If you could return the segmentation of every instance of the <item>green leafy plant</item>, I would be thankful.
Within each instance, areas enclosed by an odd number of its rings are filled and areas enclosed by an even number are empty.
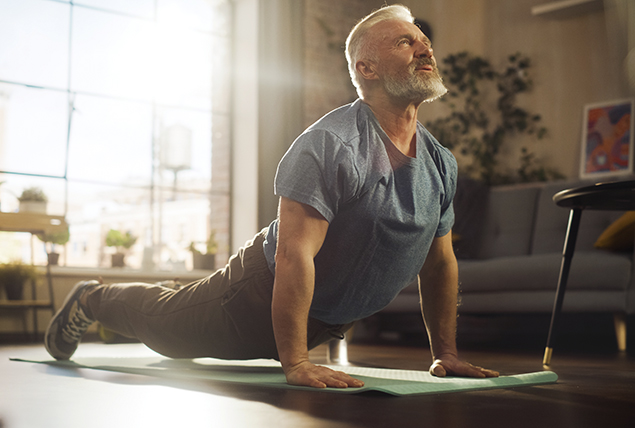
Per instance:
[[[511,137],[523,134],[533,136],[537,140],[543,139],[547,131],[545,127],[540,126],[541,116],[531,113],[517,105],[517,95],[530,91],[533,83],[529,77],[530,59],[519,53],[508,56],[506,65],[500,70],[495,70],[487,59],[464,52],[452,54],[443,59],[441,69],[450,93],[441,100],[448,104],[451,114],[426,123],[426,127],[449,149],[458,151],[472,160],[471,164],[463,167],[462,172],[471,177],[492,184],[553,179],[563,177],[558,172],[539,166],[534,154],[525,147],[521,148],[520,167],[513,176],[500,170],[499,155],[503,146]],[[492,99],[493,92],[497,96]]]
[[[67,227],[65,230],[57,232],[40,234],[37,235],[38,239],[45,243],[50,243],[52,248],[50,249],[52,253],[55,249],[55,245],[65,245],[69,241],[70,237],[69,229]]]
[[[21,262],[18,261],[9,263],[0,264],[0,287],[4,288],[8,300],[19,300],[23,298],[23,292],[24,284],[29,280],[33,280],[37,279],[38,275],[36,268],[32,265],[24,264]]]
[[[116,247],[117,253],[124,253],[124,250],[130,249],[136,242],[138,238],[128,231],[129,232],[122,233],[120,230],[110,229],[106,236],[106,245],[110,247]]]
[[[218,244],[215,237],[216,231],[212,230],[208,239],[206,243],[206,254],[216,254],[218,251]],[[204,254],[196,248],[195,242],[191,242],[188,248],[193,254]]]
[[[48,199],[44,192],[40,188],[36,187],[29,187],[31,188],[24,189],[21,195],[18,199],[21,202],[26,202],[30,201],[39,202],[48,202]]]

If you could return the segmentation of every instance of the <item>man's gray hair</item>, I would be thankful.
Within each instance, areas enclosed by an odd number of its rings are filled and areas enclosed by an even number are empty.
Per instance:
[[[362,19],[351,31],[346,41],[346,50],[345,52],[350,76],[359,96],[362,97],[360,83],[361,79],[357,72],[355,64],[360,59],[364,59],[376,61],[376,52],[369,44],[367,34],[370,29],[377,23],[388,20],[400,20],[414,23],[414,18],[411,13],[410,9],[402,5],[398,4],[396,5],[384,6]]]

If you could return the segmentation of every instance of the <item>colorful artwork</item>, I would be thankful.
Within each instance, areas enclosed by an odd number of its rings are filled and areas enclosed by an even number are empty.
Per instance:
[[[608,103],[586,106],[585,111],[585,122],[583,132],[583,147],[581,167],[581,174],[582,178],[611,175],[619,175],[633,173],[633,100],[622,100]]]

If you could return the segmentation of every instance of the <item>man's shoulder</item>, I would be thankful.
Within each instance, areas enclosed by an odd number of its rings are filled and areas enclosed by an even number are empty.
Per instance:
[[[362,107],[362,103],[360,99],[335,109],[326,114],[306,129],[305,134],[327,134],[341,141],[346,142],[356,139],[359,135],[359,114]]]

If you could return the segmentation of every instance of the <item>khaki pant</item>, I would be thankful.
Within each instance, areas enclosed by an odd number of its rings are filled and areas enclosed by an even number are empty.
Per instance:
[[[136,338],[158,353],[174,358],[210,357],[228,359],[278,358],[271,320],[271,303],[274,278],[267,265],[262,246],[267,230],[265,229],[230,258],[228,265],[210,276],[175,290],[156,285],[137,283],[99,285],[88,293],[88,308],[93,318],[107,328],[125,336]],[[334,338],[341,338],[351,324],[334,326],[309,318],[307,327],[309,349]]]

